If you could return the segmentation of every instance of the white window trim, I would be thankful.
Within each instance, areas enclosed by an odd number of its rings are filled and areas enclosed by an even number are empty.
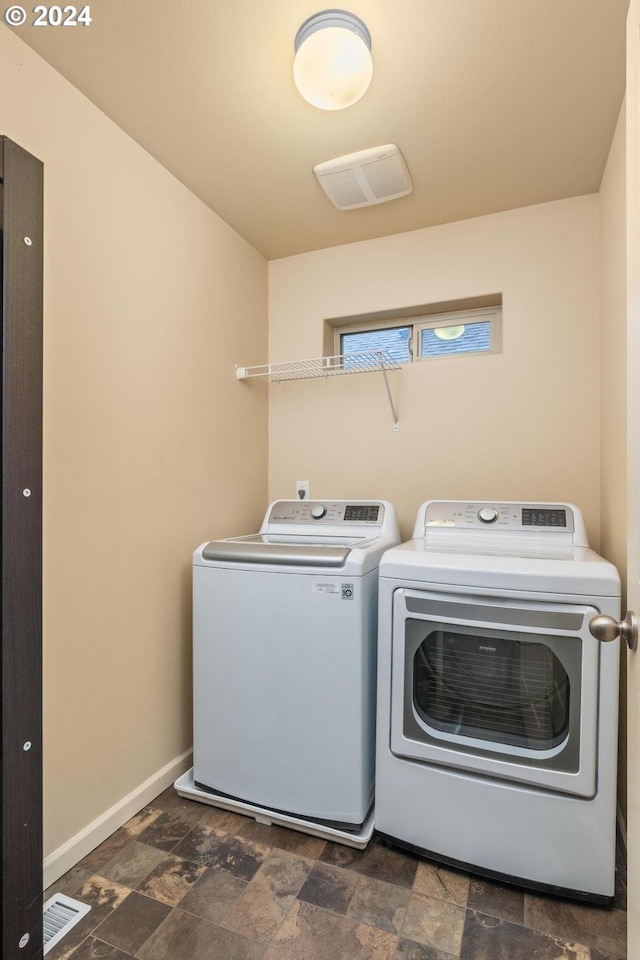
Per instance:
[[[408,327],[411,331],[409,342],[410,359],[407,363],[449,359],[462,356],[485,356],[501,352],[502,346],[502,306],[491,306],[478,308],[390,320],[381,320],[351,324],[341,324],[334,329],[334,350],[337,355],[342,353],[341,335],[372,332],[400,327]],[[484,320],[490,321],[490,349],[480,351],[464,351],[437,356],[420,356],[421,330],[447,326],[456,326],[466,322],[479,322]]]

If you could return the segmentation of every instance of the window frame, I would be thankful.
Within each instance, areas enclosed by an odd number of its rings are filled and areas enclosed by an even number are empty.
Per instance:
[[[340,325],[335,328],[334,338],[334,348],[336,355],[343,355],[342,340],[342,336],[361,333],[375,332],[399,328],[408,328],[410,332],[408,343],[409,355],[409,361],[398,361],[403,364],[413,362],[414,358],[414,325],[409,317],[399,320],[366,322],[362,323]]]
[[[488,308],[480,308],[430,315],[427,321],[417,317],[413,325],[412,360],[417,362],[447,359],[452,357],[471,356],[485,356],[501,352],[501,321],[502,311],[500,306]],[[426,356],[421,355],[421,330],[463,325],[465,321],[469,324],[489,321],[490,341],[489,350],[469,350],[453,352],[446,354]]]
[[[405,318],[340,324],[334,328],[334,350],[336,355],[343,355],[342,336],[398,328],[410,328],[409,344],[409,361],[401,361],[403,366],[416,362],[448,359],[457,357],[486,356],[502,352],[502,306],[492,306],[450,311]],[[457,326],[465,323],[481,322],[486,320],[490,323],[490,345],[488,350],[472,350],[455,352],[440,355],[422,356],[420,350],[422,331],[436,327]]]

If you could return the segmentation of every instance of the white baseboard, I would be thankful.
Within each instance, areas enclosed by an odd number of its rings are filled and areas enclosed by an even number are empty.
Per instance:
[[[46,889],[125,823],[191,767],[192,748],[171,761],[65,843],[50,854],[44,861],[44,876],[43,889]]]

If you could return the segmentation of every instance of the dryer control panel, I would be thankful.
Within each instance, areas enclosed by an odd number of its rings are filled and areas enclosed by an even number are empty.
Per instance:
[[[425,527],[458,528],[467,529],[471,528],[504,530],[527,532],[541,531],[573,534],[575,529],[574,514],[576,508],[568,504],[497,502],[431,501],[425,504]]]

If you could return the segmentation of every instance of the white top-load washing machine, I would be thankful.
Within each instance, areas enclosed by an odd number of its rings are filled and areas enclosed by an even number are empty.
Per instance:
[[[620,580],[614,567],[589,549],[581,512],[570,504],[431,501],[420,506],[412,540],[387,552],[380,566],[376,827],[384,836],[432,858],[526,886],[604,903],[614,892],[619,642],[601,643],[590,634],[589,623],[599,613],[620,617]]]
[[[194,770],[175,784],[181,794],[355,846],[366,846],[373,829],[378,564],[383,552],[400,541],[395,508],[386,501],[277,501],[270,505],[258,534],[201,544],[193,557]]]

